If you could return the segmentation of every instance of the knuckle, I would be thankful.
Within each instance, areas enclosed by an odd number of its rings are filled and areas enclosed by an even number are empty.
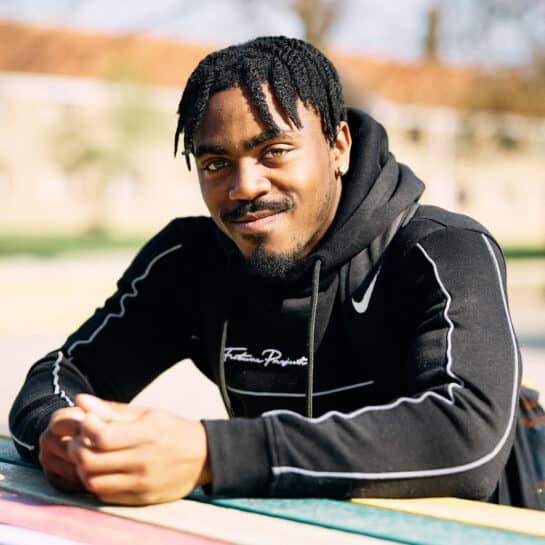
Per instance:
[[[147,409],[143,411],[143,412],[140,419],[141,419],[142,423],[143,423],[147,425],[153,425],[157,424],[158,420],[157,415],[157,411],[153,409]]]
[[[111,441],[110,440],[109,434],[107,429],[105,429],[100,431],[100,433],[93,433],[88,435],[89,439],[91,443],[96,449],[101,450],[108,450]]]
[[[143,461],[138,461],[135,466],[135,472],[139,489],[142,490],[148,488],[153,481],[151,467]]]

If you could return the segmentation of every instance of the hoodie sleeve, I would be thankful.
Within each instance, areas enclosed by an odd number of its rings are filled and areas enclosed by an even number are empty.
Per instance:
[[[507,304],[504,261],[499,248],[487,235],[466,229],[444,228],[433,233],[414,245],[405,258],[397,278],[409,318],[409,346],[403,362],[374,362],[375,365],[392,365],[392,372],[403,373],[404,394],[383,405],[364,406],[352,412],[332,411],[315,418],[307,418],[293,412],[281,410],[267,413],[256,419],[206,422],[213,478],[211,492],[217,494],[267,496],[395,497],[452,496],[481,500],[489,498],[494,490],[512,445],[520,378],[520,355]]]
[[[191,267],[187,258],[182,226],[177,222],[172,222],[145,245],[118,282],[117,290],[66,342],[61,348],[47,355],[32,366],[24,384],[13,405],[9,417],[10,431],[21,456],[37,463],[39,436],[47,426],[51,414],[57,409],[73,405],[75,395],[82,392],[93,393],[109,400],[128,401],[164,370],[188,355],[191,332],[190,324],[186,322],[193,313],[184,311],[191,305],[191,290],[187,289]],[[182,299],[178,288],[184,285],[187,292]]]

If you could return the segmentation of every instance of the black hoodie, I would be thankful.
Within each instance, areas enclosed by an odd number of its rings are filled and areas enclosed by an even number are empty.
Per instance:
[[[10,415],[10,426],[21,455],[36,461],[38,436],[45,428],[52,410],[68,405],[78,392],[91,392],[108,399],[128,401],[165,369],[187,357],[219,385],[231,419],[205,421],[213,480],[209,489],[212,494],[238,496],[386,496],[401,497],[450,495],[486,500],[494,489],[511,447],[521,363],[505,297],[505,271],[500,250],[485,229],[472,220],[434,207],[415,206],[424,185],[389,153],[384,129],[367,115],[351,110],[349,120],[353,141],[350,172],[343,178],[343,193],[334,223],[315,249],[284,282],[266,283],[248,275],[237,251],[209,218],[177,218],[145,246],[118,283],[118,291],[57,350],[33,365]]]

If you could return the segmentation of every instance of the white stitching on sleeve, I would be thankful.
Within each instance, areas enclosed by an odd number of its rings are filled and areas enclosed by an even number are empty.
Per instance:
[[[58,356],[53,365],[52,373],[53,391],[54,394],[60,396],[70,407],[75,405],[71,398],[66,394],[64,390],[60,388],[59,382],[60,364],[61,360],[62,362],[63,355],[61,351],[59,351]]]
[[[136,284],[147,277],[153,267],[161,258],[182,247],[182,244],[178,244],[164,251],[151,260],[143,274],[133,279],[131,283],[131,291],[123,295],[120,300],[120,304],[121,310],[116,313],[112,313],[108,314],[97,328],[90,336],[89,338],[75,341],[67,350],[68,356],[71,356],[76,346],[84,344],[92,343],[96,337],[100,332],[112,318],[123,318],[126,312],[125,303],[126,298],[134,298],[138,296],[138,291]]]

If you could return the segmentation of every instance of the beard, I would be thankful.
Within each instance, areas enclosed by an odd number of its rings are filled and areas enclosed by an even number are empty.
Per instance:
[[[251,239],[255,245],[254,250],[250,256],[244,258],[245,268],[249,275],[263,280],[274,281],[280,281],[286,278],[297,266],[304,248],[299,246],[287,253],[272,253],[266,250],[266,236],[250,235],[245,238]],[[274,200],[257,200],[245,202],[232,211],[221,212],[221,219],[225,222],[238,219],[247,213],[265,210],[275,212],[285,212],[294,207],[293,201],[288,198]]]
[[[251,255],[244,260],[247,272],[252,276],[268,281],[283,281],[301,265],[301,256],[304,251],[305,245],[290,252],[285,254],[269,253],[265,248],[264,241],[259,241]]]
[[[273,283],[285,281],[289,276],[291,280],[304,270],[306,254],[319,240],[323,233],[318,229],[305,241],[298,240],[294,237],[292,241],[292,246],[287,252],[281,253],[267,249],[267,235],[250,235],[245,238],[254,240],[255,247],[251,255],[243,258],[244,265],[248,274],[261,280]],[[223,212],[220,217],[224,222],[241,217],[248,212],[253,212],[261,210],[279,211],[283,212],[292,209],[295,205],[291,199],[286,198],[274,201],[250,201],[243,204],[232,212]],[[330,204],[334,198],[332,191],[323,198],[318,214],[317,225],[321,226],[327,220],[330,209]]]

